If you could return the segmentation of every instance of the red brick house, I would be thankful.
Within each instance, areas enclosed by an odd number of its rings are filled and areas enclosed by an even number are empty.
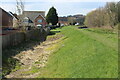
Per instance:
[[[45,11],[24,11],[23,13],[24,19],[25,17],[29,18],[29,19],[32,23],[31,22],[31,26],[36,26],[40,25],[44,27],[45,27],[47,23],[45,19]]]
[[[1,17],[0,22],[2,22],[1,25],[3,27],[12,27],[13,25],[13,16],[12,15],[1,8],[0,9],[0,15],[1,13],[0,19]]]
[[[38,15],[40,16],[36,17],[34,23],[35,21],[35,25],[37,25],[46,26],[46,24],[47,24],[45,19],[42,15]]]

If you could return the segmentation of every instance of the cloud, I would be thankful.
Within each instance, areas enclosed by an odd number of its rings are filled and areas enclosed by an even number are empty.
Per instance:
[[[14,5],[12,4],[4,4],[0,3],[0,7],[7,11],[11,11],[15,13],[16,7],[15,3]]]
[[[38,3],[34,2],[35,3],[29,2],[30,3],[26,3],[25,6],[25,10],[28,11],[45,11],[47,15],[47,13],[50,7],[54,6],[57,10],[59,16],[63,16],[77,14],[84,14],[84,15],[91,11],[92,10],[96,8],[98,7],[97,6],[100,6],[99,4],[96,3],[96,4],[98,5],[96,6],[97,5],[93,5],[91,4],[95,4],[95,3],[91,3],[87,2],[88,3],[84,2],[86,3],[76,3],[78,2],[70,3],[72,2],[66,3],[59,3],[51,2],[53,3],[48,2],[44,3],[36,2]],[[3,9],[5,9],[7,11],[12,11],[13,13],[18,11],[15,10],[16,5],[14,4],[8,3],[10,4],[3,4],[1,5]]]
[[[60,2],[108,2],[115,1],[116,2],[120,0],[22,0],[24,2],[57,2],[55,3]],[[16,0],[1,0],[1,2],[16,2]],[[19,1],[21,0],[19,0],[17,0]]]
[[[81,0],[74,0],[75,1],[73,2],[72,2],[73,0],[69,0],[70,1],[66,0],[25,0],[28,2],[25,2],[25,9],[26,11],[30,10],[28,11],[34,11],[32,10],[37,11],[46,11],[46,15],[50,7],[54,6],[56,8],[59,15],[60,16],[70,15],[77,14],[86,14],[91,11],[96,9],[97,8],[104,6],[106,3],[104,2],[89,2],[93,0],[91,0],[88,2],[80,2]],[[4,1],[2,0],[0,4],[0,8],[1,7],[7,11],[17,12],[16,9],[16,3],[15,1],[17,0],[10,0],[12,1],[8,0],[4,0]],[[86,0],[82,0],[83,1],[88,1]],[[80,1],[78,2],[74,2],[76,1]],[[98,0],[100,1],[102,0]],[[105,1],[107,0],[103,0]],[[43,2],[40,2],[41,1]]]
[[[120,0],[48,0],[46,1],[55,2],[108,2],[115,1],[115,2]]]

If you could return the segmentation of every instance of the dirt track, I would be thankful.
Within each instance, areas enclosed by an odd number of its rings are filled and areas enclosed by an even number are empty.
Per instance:
[[[39,70],[44,67],[45,67],[46,64],[48,60],[48,58],[50,54],[51,53],[55,50],[46,50],[55,44],[55,43],[59,43],[58,42],[57,40],[61,38],[63,36],[57,36],[55,37],[51,37],[49,38],[44,42],[34,47],[32,48],[34,49],[29,49],[25,51],[20,52],[18,55],[14,56],[13,57],[19,60],[20,60],[21,64],[22,64],[19,69],[16,70],[11,72],[10,74],[5,77],[8,78],[34,78],[38,76],[39,74],[40,76],[40,72]]]

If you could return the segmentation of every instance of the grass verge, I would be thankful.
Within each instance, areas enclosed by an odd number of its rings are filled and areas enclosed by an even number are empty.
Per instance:
[[[118,76],[118,51],[117,44],[118,46],[117,38],[117,34],[110,31],[98,29],[77,29],[76,27],[72,26],[66,26],[59,31],[62,31],[58,34],[63,34],[66,38],[67,36],[67,40],[63,41],[63,45],[65,45],[59,49],[56,49],[58,50],[50,55],[47,65],[44,69],[41,70],[41,75],[37,77],[40,78],[117,78]],[[57,45],[59,45],[58,43]],[[113,44],[113,48],[112,46]]]

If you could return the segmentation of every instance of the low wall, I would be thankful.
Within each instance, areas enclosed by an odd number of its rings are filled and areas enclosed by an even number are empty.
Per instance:
[[[43,29],[29,30],[30,31],[22,32],[18,32],[6,35],[3,35],[2,38],[2,49],[10,47],[16,45],[25,41],[32,40],[40,40],[41,42],[45,40],[46,40],[47,35],[49,31],[49,29],[47,28],[45,28]]]

